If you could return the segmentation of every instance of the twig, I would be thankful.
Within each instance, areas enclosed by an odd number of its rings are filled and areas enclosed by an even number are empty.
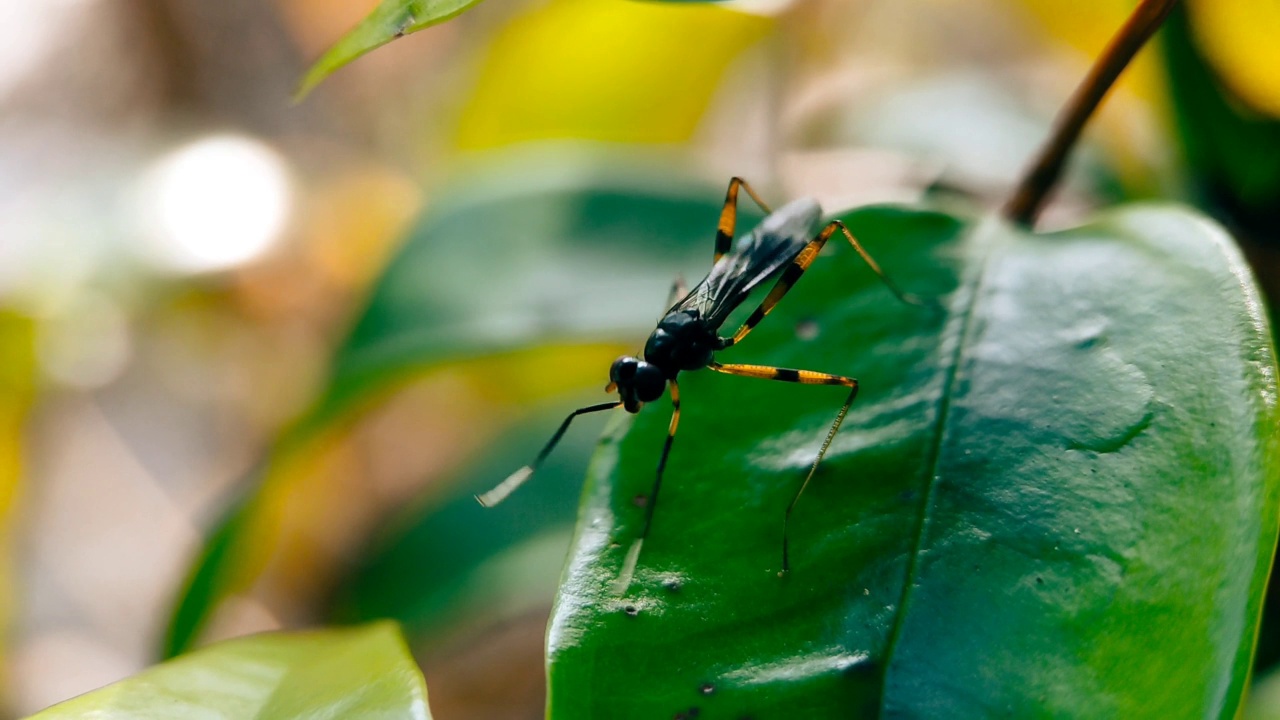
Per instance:
[[[1077,88],[1056,120],[1050,137],[1002,210],[1005,218],[1025,227],[1032,227],[1061,175],[1069,155],[1086,123],[1114,83],[1136,54],[1160,27],[1178,0],[1142,0],[1128,20],[1095,62],[1089,73]]]

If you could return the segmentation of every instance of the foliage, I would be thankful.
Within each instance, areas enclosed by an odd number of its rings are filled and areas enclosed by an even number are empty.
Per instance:
[[[294,98],[300,100],[333,72],[359,57],[395,39],[443,22],[464,12],[480,2],[480,0],[383,0],[375,10],[331,48],[314,64],[302,81]]]
[[[91,717],[101,720],[141,720],[186,717],[279,719],[348,717],[429,720],[426,689],[422,676],[393,623],[382,623],[356,628],[289,634],[265,634],[220,643],[167,662],[118,683],[55,706],[34,716],[32,720],[56,720]]]
[[[945,298],[944,316],[897,303],[849,251],[819,260],[787,299],[734,353],[734,360],[857,374],[864,390],[794,515],[791,575],[778,578],[781,518],[840,400],[839,393],[693,372],[681,383],[685,412],[650,538],[625,593],[615,587],[644,512],[631,499],[648,492],[667,417],[651,409],[610,432],[591,468],[578,534],[549,634],[550,717],[634,717],[797,713],[812,717],[895,716],[1232,716],[1244,689],[1277,527],[1276,477],[1280,467],[1274,360],[1261,306],[1239,254],[1223,231],[1184,209],[1136,206],[1064,233],[1029,235],[989,222],[972,229],[937,213],[871,208],[847,216],[848,223],[904,286]],[[794,328],[815,322],[819,337],[800,341]]]
[[[624,573],[667,420],[660,406],[614,419],[591,464],[575,530],[570,501],[591,446],[582,427],[534,482],[498,510],[483,511],[469,498],[528,457],[574,400],[601,386],[608,361],[645,336],[676,267],[695,279],[706,267],[719,194],[663,162],[555,147],[453,179],[406,240],[335,355],[329,384],[308,413],[281,437],[203,549],[168,628],[165,655],[189,654],[38,716],[161,717],[179,706],[238,716],[354,715],[427,717],[425,686],[392,625],[292,636],[263,636],[192,651],[223,602],[253,585],[295,528],[285,510],[312,496],[311,472],[372,407],[428,376],[452,376],[468,389],[502,448],[471,459],[443,490],[395,515],[351,570],[338,573],[325,618],[340,623],[396,618],[415,648],[470,622],[495,622],[549,603],[565,547],[571,548],[548,636],[549,717],[831,716],[1234,716],[1245,694],[1277,529],[1280,439],[1274,351],[1251,275],[1224,232],[1191,210],[1169,206],[1122,206],[1072,230],[1040,235],[932,207],[871,207],[843,216],[900,285],[941,301],[938,313],[897,303],[845,246],[833,247],[731,360],[854,374],[863,382],[859,399],[793,517],[793,573],[778,576],[782,516],[839,403],[842,393],[695,372],[682,379],[685,412],[654,526],[632,577]],[[482,57],[453,142],[465,152],[562,139],[661,145],[693,138],[731,61],[775,27],[771,20],[715,8],[555,0],[522,13]],[[1275,120],[1238,107],[1217,77],[1240,89],[1239,62],[1204,56],[1191,23],[1207,10],[1175,14],[1165,53],[1181,140],[1199,203],[1251,228],[1272,227],[1280,174],[1256,155],[1276,145]],[[312,66],[297,92],[300,99],[336,69],[381,45],[470,10],[479,0],[386,0]],[[533,57],[554,56],[561,72],[528,72]]]
[[[634,164],[591,163],[553,177],[541,172],[536,179],[507,164],[497,177],[486,176],[456,188],[420,225],[375,287],[365,311],[338,353],[329,389],[306,418],[282,441],[249,493],[220,525],[193,574],[170,627],[165,655],[172,656],[189,648],[222,600],[250,584],[274,546],[285,504],[308,493],[307,460],[346,428],[361,411],[411,380],[433,372],[461,373],[480,387],[491,387],[491,378],[503,378],[499,401],[514,414],[526,405],[586,385],[601,388],[606,364],[628,348],[618,340],[640,334],[659,310],[634,302],[636,296],[663,297],[676,268],[706,253],[707,229],[719,212],[714,193]],[[461,517],[491,537],[507,537],[514,543],[556,525],[555,517],[542,518],[515,537],[493,527],[511,522],[504,512],[485,513],[468,497]],[[503,238],[504,262],[490,264],[470,262],[477,254],[475,227],[520,228]],[[433,266],[457,269],[428,284],[420,280]],[[558,337],[549,345],[526,346],[534,333]],[[611,268],[628,267],[628,280],[621,290]],[[474,566],[460,569],[464,577],[490,555],[474,555]],[[436,588],[412,586],[413,591],[433,592]]]

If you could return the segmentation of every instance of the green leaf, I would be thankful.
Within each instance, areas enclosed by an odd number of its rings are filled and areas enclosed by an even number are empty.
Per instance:
[[[217,526],[191,573],[168,629],[164,650],[166,658],[189,650],[224,599],[253,585],[279,540],[284,505],[303,497],[312,506],[317,499],[307,491],[307,462],[368,407],[408,381],[430,372],[450,372],[482,386],[486,381],[512,410],[572,390],[602,388],[609,361],[626,349],[617,341],[639,342],[657,317],[677,270],[706,267],[723,191],[684,179],[678,172],[637,163],[630,157],[576,156],[559,147],[551,158],[535,152],[470,177],[458,178],[414,231],[373,290],[367,307],[338,353],[328,389],[308,414],[281,439],[251,479],[254,484]],[[471,562],[484,562],[485,553],[475,553]],[[482,511],[470,498],[468,512]],[[515,535],[505,535],[513,545],[523,541]],[[541,519],[553,527],[556,517]]]
[[[55,720],[78,718],[135,720],[183,718],[256,718],[260,720],[306,718],[372,718],[429,720],[426,685],[395,624],[386,622],[356,628],[285,634],[265,634],[220,643],[149,669],[130,678],[47,709],[32,717],[36,720]]]
[[[1115,212],[1084,228],[1035,237],[994,223],[971,227],[936,213],[879,208],[857,211],[845,221],[906,289],[942,296],[945,314],[897,303],[845,247],[819,260],[769,318],[720,361],[762,363],[856,375],[863,391],[792,517],[792,573],[779,577],[782,519],[844,396],[838,391],[696,372],[681,377],[683,413],[654,522],[626,591],[616,587],[644,514],[632,499],[649,491],[668,419],[660,404],[618,424],[591,466],[573,551],[549,632],[549,717],[755,717],[1232,717],[1243,693],[1277,529],[1277,479],[1280,475],[1275,359],[1257,293],[1234,245],[1218,227],[1183,209],[1142,205]]]
[[[1241,720],[1280,720],[1280,674],[1273,670],[1260,676],[1255,676],[1252,680],[1244,708],[1240,716]]]
[[[480,2],[480,0],[382,0],[378,7],[327,51],[308,71],[295,94],[295,101],[299,101],[333,72],[367,53],[400,37],[443,22],[464,12]]]
[[[571,405],[556,404],[555,409],[537,413],[507,434],[467,470],[452,499],[415,510],[407,522],[391,521],[359,568],[340,581],[335,592],[333,619],[340,622],[360,622],[386,617],[400,622],[413,646],[438,639],[442,631],[457,635],[477,625],[501,622],[531,611],[546,611],[555,596],[559,574],[572,537],[575,510],[585,470],[599,434],[599,423],[586,418],[575,426],[515,499],[493,508],[481,508],[473,497],[533,458],[570,409],[599,400],[594,396]]]

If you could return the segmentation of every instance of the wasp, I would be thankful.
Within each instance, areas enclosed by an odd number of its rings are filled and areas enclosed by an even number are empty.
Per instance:
[[[717,354],[741,343],[797,283],[831,237],[839,231],[868,266],[902,302],[924,306],[922,299],[898,289],[840,219],[822,224],[823,211],[816,200],[806,198],[793,201],[773,212],[745,180],[735,176],[730,181],[716,231],[713,265],[707,276],[689,291],[677,279],[666,311],[646,342],[641,356],[621,356],[611,365],[606,393],[617,393],[618,400],[580,408],[569,414],[531,464],[524,466],[489,491],[475,497],[486,508],[498,504],[530,478],[564,435],[575,417],[619,408],[637,414],[645,404],[657,401],[669,390],[673,410],[652,488],[646,500],[643,530],[633,551],[649,534],[668,459],[680,420],[680,396],[677,378],[681,372],[707,369],[725,374],[809,385],[828,385],[848,388],[848,394],[806,476],[787,507],[783,519],[782,573],[789,572],[789,528],[792,511],[813,477],[856,397],[860,386],[855,378],[807,370],[719,362]],[[753,201],[767,214],[760,224],[733,246],[739,190],[744,188]],[[719,333],[732,312],[744,302],[755,289],[774,277],[778,278],[767,296],[731,337]]]

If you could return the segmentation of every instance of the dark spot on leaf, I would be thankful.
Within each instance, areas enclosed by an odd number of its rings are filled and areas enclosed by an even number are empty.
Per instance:
[[[663,583],[663,587],[667,590],[671,592],[677,592],[681,590],[682,586],[680,582],[676,580],[669,580]]]
[[[1035,580],[1038,585],[1043,585],[1044,581],[1042,577],[1036,576]]]
[[[624,613],[629,616],[634,617],[638,615],[638,608],[633,605],[628,605],[624,607]]]
[[[700,708],[695,706],[690,708],[687,713],[687,715],[690,719],[700,717]]]
[[[648,503],[648,497],[643,494],[639,494],[633,497],[633,504],[637,507],[645,507]]]

